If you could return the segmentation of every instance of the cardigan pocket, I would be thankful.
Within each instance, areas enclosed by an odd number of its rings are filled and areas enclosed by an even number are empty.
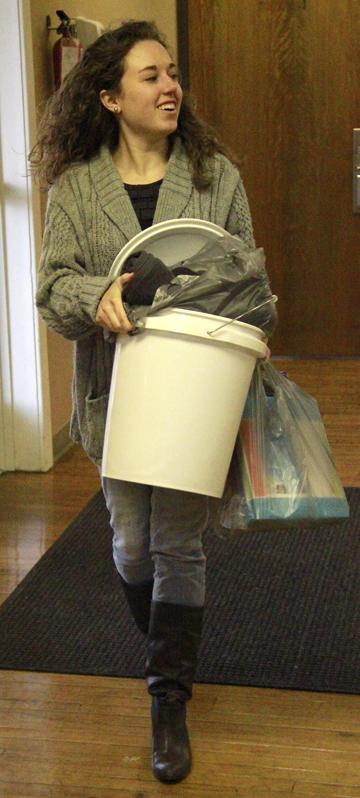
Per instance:
[[[94,397],[90,395],[86,396],[85,401],[85,406],[84,429],[82,437],[85,450],[91,459],[100,462],[102,457],[106,419],[109,396],[109,392],[99,397]]]

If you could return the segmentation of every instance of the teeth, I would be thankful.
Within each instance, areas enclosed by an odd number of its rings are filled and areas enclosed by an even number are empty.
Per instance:
[[[168,110],[172,111],[175,110],[175,104],[163,104],[165,105],[161,105],[158,107],[162,110]]]

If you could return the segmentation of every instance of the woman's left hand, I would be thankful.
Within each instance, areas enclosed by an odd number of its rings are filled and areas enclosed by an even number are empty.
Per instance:
[[[271,355],[271,351],[269,347],[267,346],[267,351],[265,355],[265,359],[268,360],[270,359]],[[264,342],[266,345],[268,344],[268,340],[267,336],[264,340]]]

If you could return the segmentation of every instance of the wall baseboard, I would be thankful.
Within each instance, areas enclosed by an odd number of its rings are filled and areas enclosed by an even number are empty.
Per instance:
[[[58,461],[61,456],[69,449],[74,445],[73,441],[70,438],[70,422],[67,422],[63,427],[59,429],[57,433],[53,437],[53,454],[54,462]]]

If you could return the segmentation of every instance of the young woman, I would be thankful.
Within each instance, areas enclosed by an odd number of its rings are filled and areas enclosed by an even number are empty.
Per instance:
[[[251,248],[254,244],[248,204],[239,172],[207,127],[196,117],[181,89],[177,68],[165,41],[153,23],[132,20],[103,35],[85,51],[82,61],[73,69],[58,92],[49,101],[30,160],[37,175],[50,186],[37,298],[38,309],[50,328],[75,342],[75,349],[71,435],[100,467],[114,347],[105,330],[126,335],[132,329],[122,302],[122,290],[134,275],[125,274],[112,281],[108,273],[115,257],[128,240],[150,224],[181,217],[209,220],[242,238]],[[146,681],[152,698],[153,770],[156,777],[165,782],[180,781],[191,769],[191,752],[186,723],[186,702],[191,696],[201,632],[205,592],[205,560],[201,538],[207,522],[207,500],[205,496],[104,478],[103,489],[112,524],[114,561],[134,620],[147,637]]]

